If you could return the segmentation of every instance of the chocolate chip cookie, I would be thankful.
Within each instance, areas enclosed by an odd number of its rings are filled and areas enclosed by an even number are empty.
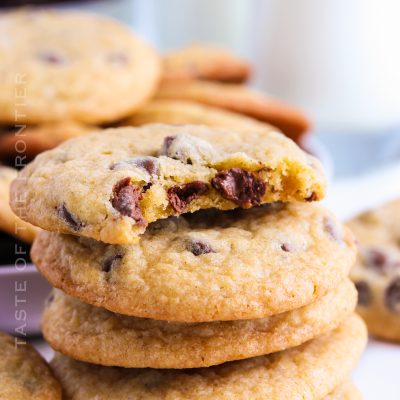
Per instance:
[[[18,173],[16,169],[4,166],[0,166],[0,230],[5,232],[19,239],[29,243],[33,241],[40,229],[18,218],[12,211],[9,205],[9,194],[11,182],[17,177]]]
[[[194,102],[182,100],[170,100],[153,100],[147,103],[130,117],[123,121],[122,125],[131,126],[140,126],[145,124],[154,123],[179,124],[196,124],[237,129],[268,129],[268,125],[249,117],[236,113]]]
[[[400,341],[400,200],[397,200],[380,208],[362,214],[348,223],[350,227],[356,235],[359,243],[359,253],[356,264],[351,272],[351,277],[355,283],[359,293],[359,298],[357,311],[366,320],[370,334],[386,339]]]
[[[219,399],[246,400],[250,399],[301,400],[320,400],[336,389],[347,378],[358,359],[366,343],[366,330],[362,321],[357,316],[352,316],[335,330],[296,348],[273,354],[224,364],[208,368],[180,370],[132,369],[98,366],[73,360],[58,354],[51,363],[54,372],[62,384],[66,400],[91,400],[139,398],[143,400],[168,399],[180,400]]]
[[[166,82],[162,83],[156,94],[156,99],[185,100],[192,101],[246,115],[261,121],[275,126],[280,129],[283,133],[298,143],[300,143],[306,132],[310,130],[310,122],[306,116],[299,110],[279,100],[241,85],[229,84],[225,84],[216,82],[194,81],[183,81],[181,82]]]
[[[42,328],[45,339],[56,350],[75,359],[96,364],[136,368],[193,368],[206,367],[226,362],[268,354],[299,345],[335,328],[354,311],[357,295],[353,284],[347,279],[335,289],[322,296],[309,305],[298,309],[270,317],[254,320],[196,323],[183,323],[122,316],[84,303],[64,294],[60,291],[55,291],[47,303],[42,320]]]
[[[130,245],[110,245],[82,237],[46,232],[41,232],[33,246],[31,255],[35,264],[52,285],[85,302],[127,315],[164,320],[187,322],[198,322],[261,318],[298,308],[310,303],[320,296],[337,287],[346,277],[355,259],[356,250],[352,234],[335,219],[332,214],[316,203],[288,203],[270,205],[244,210],[225,211],[209,210],[163,220],[149,226],[139,243]]]
[[[61,400],[61,389],[59,384],[54,377],[49,367],[41,357],[30,345],[23,343],[22,339],[17,339],[0,332],[0,399],[5,400]]]
[[[251,72],[251,66],[244,60],[236,56],[224,49],[214,46],[203,44],[193,44],[183,48],[171,51],[165,54],[163,58],[163,80],[169,81],[199,79],[213,80],[239,83],[248,79]]]
[[[18,179],[13,182],[11,196],[11,206],[16,214],[31,223],[47,230],[80,235],[115,244],[131,243],[136,242],[149,223],[170,216],[212,207],[224,210],[240,207],[247,208],[273,201],[298,201],[309,202],[322,199],[325,189],[325,180],[318,161],[305,153],[281,134],[272,130],[233,130],[195,126],[150,125],[140,128],[124,128],[112,129],[96,134],[86,135],[67,141],[55,149],[41,154],[23,170]],[[22,205],[18,204],[18,199],[22,195],[28,200]]]
[[[109,122],[125,117],[151,97],[161,75],[161,62],[157,54],[152,49],[133,34],[130,29],[111,19],[97,15],[74,11],[34,9],[17,10],[0,14],[0,57],[3,61],[0,66],[0,124],[38,124],[66,120],[73,120],[90,124],[97,124]]]

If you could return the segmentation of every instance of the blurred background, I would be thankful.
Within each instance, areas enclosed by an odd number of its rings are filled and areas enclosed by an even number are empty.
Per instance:
[[[21,4],[39,4],[50,3],[59,7],[76,7],[115,17],[131,26],[136,32],[162,51],[179,48],[194,42],[205,42],[222,46],[249,60],[254,67],[254,74],[249,85],[297,106],[310,116],[319,139],[329,150],[329,155],[335,166],[335,177],[342,177],[371,171],[400,159],[400,47],[398,43],[400,36],[400,2],[396,0],[295,0],[103,0],[74,2],[24,1],[1,1],[4,7]]]

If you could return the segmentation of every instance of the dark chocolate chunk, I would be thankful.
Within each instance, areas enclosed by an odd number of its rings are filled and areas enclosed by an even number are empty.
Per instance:
[[[400,313],[400,277],[396,277],[390,284],[386,289],[384,297],[384,301],[387,308],[392,312],[396,313]]]
[[[243,208],[247,208],[261,204],[261,200],[266,191],[266,184],[252,173],[248,171],[238,168],[234,168],[229,170],[218,173],[211,181],[213,187],[225,198],[234,202]]]
[[[66,208],[65,204],[63,204],[57,208],[58,215],[74,230],[77,231],[83,227],[85,225],[75,216]]]
[[[169,189],[167,195],[169,203],[176,212],[181,213],[186,210],[189,203],[201,195],[205,193],[209,190],[207,183],[200,181],[195,181],[179,186],[175,186]]]
[[[54,52],[50,51],[43,51],[39,53],[38,56],[41,60],[49,64],[57,65],[65,63],[62,57]]]
[[[205,254],[211,253],[215,253],[210,244],[200,240],[188,240],[187,242],[186,249],[191,252],[196,256],[199,256]]]
[[[111,271],[117,261],[121,260],[123,256],[120,254],[115,254],[111,256],[102,261],[102,271],[107,273]]]
[[[327,217],[325,217],[323,221],[324,230],[328,233],[331,238],[339,243],[343,242],[341,233],[338,226],[331,218]]]
[[[136,221],[139,226],[146,226],[147,222],[144,218],[141,211],[140,207],[139,202],[142,196],[142,191],[140,187],[135,185],[130,185],[130,178],[128,177],[123,179],[116,184],[113,189],[113,196],[111,200],[112,206],[123,215],[132,218]]]
[[[365,307],[369,305],[371,303],[372,299],[372,292],[367,282],[363,281],[357,281],[359,282],[355,282],[355,286],[358,292],[358,305],[361,306]]]

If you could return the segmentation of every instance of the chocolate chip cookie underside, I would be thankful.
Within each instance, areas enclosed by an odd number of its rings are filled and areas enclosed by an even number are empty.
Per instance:
[[[24,169],[12,186],[11,205],[14,211],[29,222],[47,230],[80,235],[115,244],[134,243],[144,231],[149,223],[167,217],[206,208],[231,209],[238,207],[247,208],[274,201],[294,201],[309,202],[321,199],[325,191],[325,180],[318,161],[305,153],[283,135],[272,130],[242,130],[238,131],[200,126],[147,125],[141,128],[119,128],[80,137],[67,141],[55,149],[41,154]]]
[[[346,277],[355,259],[356,250],[353,235],[337,221],[331,213],[316,203],[287,203],[261,206],[246,210],[237,209],[230,211],[206,210],[162,220],[149,226],[139,243],[128,245],[110,245],[91,239],[42,231],[32,246],[31,256],[35,264],[52,285],[83,301],[121,314],[163,320],[195,322],[262,318],[304,306],[327,292],[336,288]]]
[[[108,400],[130,398],[139,398],[144,400],[167,399],[181,400],[226,399],[244,400],[261,398],[280,400],[288,399],[297,400],[321,400],[337,388],[346,380],[358,359],[366,343],[366,330],[362,321],[357,316],[351,316],[335,330],[295,348],[274,354],[228,363],[213,367],[185,370],[130,369],[113,367],[103,367],[76,361],[58,354],[51,363],[53,370],[60,381],[63,388],[66,400]]]

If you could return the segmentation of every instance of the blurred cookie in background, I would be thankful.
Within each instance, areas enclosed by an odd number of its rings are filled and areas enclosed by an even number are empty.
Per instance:
[[[359,291],[357,312],[366,320],[370,334],[380,338],[400,342],[400,198],[378,209],[366,212],[352,220],[348,224],[355,234],[359,242],[359,253],[357,261],[350,275]]]
[[[163,56],[163,73],[162,77],[164,81],[199,79],[211,80],[240,83],[245,81],[250,77],[252,68],[248,62],[231,53],[225,49],[207,44],[193,44],[186,47],[168,52]]]
[[[296,108],[285,103],[279,100],[241,85],[233,84],[227,84],[216,82],[194,81],[180,81],[178,82],[163,82],[155,96],[158,99],[183,100],[191,101],[218,108],[224,109],[251,117],[260,121],[273,125],[279,129],[287,136],[299,143],[311,127],[311,123],[305,115]]]
[[[3,166],[0,166],[0,230],[21,240],[27,243],[31,243],[33,241],[40,229],[18,218],[11,210],[9,205],[10,189],[11,182],[17,177],[18,173],[15,169]],[[18,200],[22,203],[28,201],[22,197]],[[15,249],[13,249],[13,254],[15,253]]]
[[[2,39],[0,43],[0,74],[2,78],[0,85],[0,124],[11,125],[18,123],[39,124],[64,120],[73,120],[89,124],[108,123],[127,116],[144,103],[154,93],[161,74],[161,62],[156,52],[148,45],[136,36],[129,28],[109,18],[77,11],[62,11],[39,9],[26,9],[17,11],[6,12],[0,15],[0,32]]]
[[[127,125],[138,126],[150,123],[185,124],[196,124],[240,129],[251,128],[257,129],[258,128],[263,129],[268,128],[268,125],[249,117],[237,113],[191,101],[181,100],[167,100],[152,100],[138,110],[130,117],[122,122],[122,125]]]
[[[60,385],[52,373],[50,368],[46,362],[33,347],[26,343],[21,339],[16,339],[0,331],[0,399],[5,400],[61,400],[61,389]]]
[[[29,163],[35,156],[44,151],[55,147],[68,139],[92,132],[101,128],[71,121],[64,121],[32,126],[28,126],[25,128],[16,127],[0,128],[0,160],[7,164],[14,165],[17,157],[26,157],[22,160]]]

